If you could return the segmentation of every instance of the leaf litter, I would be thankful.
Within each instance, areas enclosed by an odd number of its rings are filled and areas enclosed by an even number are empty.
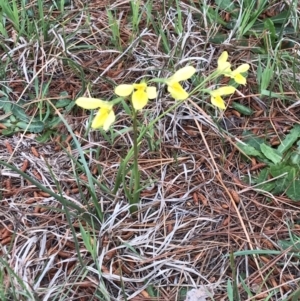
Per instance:
[[[124,294],[128,300],[157,300],[156,296],[164,300],[177,300],[183,288],[199,287],[180,299],[194,298],[202,301],[212,299],[205,289],[218,283],[214,290],[215,301],[227,297],[226,283],[233,280],[234,271],[246,279],[237,278],[239,290],[245,301],[247,297],[242,287],[243,281],[259,295],[276,288],[278,292],[272,296],[272,300],[281,300],[299,287],[299,266],[291,253],[287,259],[277,253],[260,256],[235,256],[235,266],[231,266],[228,257],[230,250],[250,250],[250,245],[256,250],[283,251],[277,243],[300,235],[298,204],[281,195],[260,194],[240,179],[258,162],[245,163],[236,148],[232,133],[239,139],[246,128],[260,136],[272,139],[285,134],[294,122],[298,122],[299,106],[294,106],[285,111],[284,104],[274,100],[270,104],[273,113],[263,112],[260,106],[247,95],[255,94],[255,82],[242,92],[246,97],[238,97],[233,101],[240,101],[254,110],[254,116],[240,118],[240,122],[232,125],[230,131],[221,133],[210,115],[204,112],[205,100],[200,96],[193,99],[197,106],[191,107],[187,102],[158,122],[154,136],[160,143],[160,147],[149,152],[149,146],[145,143],[141,145],[140,165],[143,180],[156,179],[141,194],[143,198],[141,210],[137,218],[133,219],[128,213],[128,206],[122,195],[111,196],[96,188],[97,195],[106,213],[106,220],[92,231],[86,224],[86,230],[92,232],[97,243],[97,256],[100,273],[81,237],[79,223],[83,219],[72,217],[72,224],[77,234],[80,255],[85,265],[80,266],[74,240],[60,202],[30,183],[17,173],[3,166],[1,170],[0,245],[1,257],[7,262],[6,267],[1,260],[1,271],[5,272],[5,286],[9,289],[13,286],[17,292],[27,291],[32,300],[103,300],[99,296],[99,283],[103,282],[102,294],[109,294],[111,300],[123,300]],[[180,5],[185,22],[183,35],[176,35],[170,28],[177,18],[176,10],[170,7],[164,17],[160,16],[172,53],[166,53],[154,29],[150,28],[131,46],[131,28],[121,27],[124,55],[112,49],[105,10],[86,14],[77,2],[70,12],[68,28],[74,35],[65,37],[70,39],[70,47],[66,53],[62,38],[63,32],[58,28],[51,41],[35,48],[22,39],[18,42],[21,50],[13,50],[7,72],[8,86],[14,88],[10,96],[14,102],[33,94],[34,86],[28,70],[33,70],[34,78],[42,82],[51,80],[49,97],[58,97],[64,90],[72,100],[79,93],[84,94],[79,71],[59,58],[62,53],[82,67],[86,81],[93,83],[93,94],[104,99],[116,84],[142,77],[159,72],[166,78],[173,73],[173,61],[178,66],[196,62],[198,72],[205,74],[216,68],[214,61],[224,46],[207,43],[218,26],[207,32],[199,31],[199,15],[208,25],[210,16],[183,0]],[[19,133],[9,136],[0,135],[0,159],[14,165],[53,191],[57,189],[57,181],[64,198],[82,206],[82,194],[89,196],[86,175],[79,172],[80,186],[77,181],[69,155],[77,158],[78,152],[73,146],[64,125],[57,125],[55,129],[61,136],[53,135],[50,141],[41,144],[36,141],[37,134]],[[86,113],[69,113],[65,116],[87,153],[90,168],[97,179],[112,188],[120,159],[130,146],[130,135],[125,133],[110,144],[95,131],[85,135]],[[145,121],[156,116],[172,103],[166,98],[149,104]],[[227,45],[232,57],[246,58],[251,56],[250,49],[238,46],[234,49]],[[237,212],[218,177],[219,173],[232,196],[238,194]],[[131,124],[127,116],[121,114],[115,130],[120,130]],[[113,1],[114,8],[127,12],[131,6],[123,1]],[[95,44],[96,48],[81,52],[74,46],[78,42],[88,45]],[[88,20],[93,21],[93,31],[76,30]],[[234,109],[229,108],[220,119],[238,115]],[[160,14],[161,1],[154,1],[156,11]],[[102,151],[98,158],[93,155],[99,146]],[[17,277],[6,277],[10,268]],[[150,293],[149,286],[154,286],[157,294]],[[3,60],[7,60],[6,53],[0,53]],[[97,163],[102,166],[102,175],[97,168]],[[27,61],[26,56],[40,59]],[[246,227],[248,238],[242,228],[242,223]],[[203,137],[195,121],[201,125]],[[14,72],[14,66],[18,66],[20,72]],[[288,67],[284,73],[292,73]],[[97,4],[92,1],[90,7]]]

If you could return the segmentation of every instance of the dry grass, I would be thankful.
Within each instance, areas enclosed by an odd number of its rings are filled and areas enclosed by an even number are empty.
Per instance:
[[[223,49],[228,49],[233,64],[247,62],[251,64],[248,85],[231,99],[252,107],[256,113],[253,117],[241,117],[236,110],[228,109],[221,116],[212,109],[204,95],[194,96],[158,122],[141,147],[140,162],[141,177],[144,183],[141,209],[135,217],[130,216],[127,202],[121,191],[115,196],[105,193],[95,186],[97,196],[105,214],[105,221],[95,229],[86,224],[85,231],[91,233],[96,250],[96,261],[87,249],[79,225],[83,219],[72,217],[72,223],[77,235],[76,243],[60,202],[8,168],[1,169],[0,253],[9,266],[1,266],[4,288],[8,290],[25,291],[22,283],[35,300],[105,300],[101,293],[101,280],[111,300],[147,300],[182,300],[186,290],[204,284],[214,290],[214,300],[228,300],[226,284],[236,275],[242,276],[255,297],[248,297],[238,277],[238,287],[242,300],[263,300],[271,290],[278,289],[270,300],[284,300],[297,289],[300,277],[299,259],[278,245],[280,239],[289,239],[291,233],[300,236],[299,222],[300,216],[299,205],[283,196],[275,196],[260,193],[242,181],[241,177],[261,168],[257,161],[246,162],[234,145],[246,128],[275,144],[299,119],[299,105],[287,109],[288,104],[275,99],[268,102],[268,110],[257,97],[256,67],[251,47],[259,41],[249,41],[248,47],[241,46],[233,39],[219,46],[210,42],[210,38],[218,31],[226,31],[216,24],[203,29],[199,28],[199,17],[205,25],[211,23],[207,15],[187,1],[180,2],[184,23],[183,33],[179,35],[173,31],[177,16],[176,7],[164,8],[162,1],[153,1],[153,8],[167,37],[171,53],[165,53],[161,38],[150,24],[148,28],[143,20],[140,25],[140,33],[135,35],[128,22],[130,11],[129,1],[91,1],[87,8],[79,1],[74,1],[65,14],[49,32],[49,40],[42,43],[34,43],[24,38],[14,41],[14,28],[8,25],[9,39],[4,40],[9,56],[2,50],[1,59],[6,65],[6,81],[1,84],[11,89],[10,100],[16,102],[20,100],[45,105],[48,100],[58,99],[61,92],[66,91],[72,100],[82,94],[108,99],[116,84],[136,81],[146,77],[167,77],[180,67],[193,63],[201,76],[207,76],[216,66],[216,59]],[[59,184],[63,197],[85,208],[82,197],[89,199],[86,174],[81,171],[78,175],[81,181],[79,186],[70,155],[77,159],[79,154],[66,128],[61,124],[54,129],[50,142],[39,144],[34,133],[18,133],[10,137],[0,136],[0,159],[17,167],[54,192]],[[112,189],[121,159],[132,146],[131,132],[120,133],[111,145],[96,130],[86,134],[86,112],[74,110],[64,116],[72,128],[86,153],[90,169],[97,180]],[[140,115],[141,122],[146,125],[173,104],[173,100],[161,93]],[[107,4],[117,9],[120,19],[120,43],[123,51],[117,50],[112,43],[106,11]],[[132,124],[129,118],[119,106],[114,131],[120,132]],[[248,250],[270,250],[269,255],[235,256],[234,267],[230,263],[230,253]],[[283,80],[285,95],[296,96],[295,88]],[[50,81],[49,95],[43,95],[42,84]],[[150,295],[150,285],[159,292],[159,299]],[[39,112],[31,105],[27,111],[30,117]],[[18,277],[10,277],[10,268]],[[79,262],[78,250],[84,265]],[[293,70],[285,69],[286,75]],[[97,148],[102,151],[95,156]],[[275,84],[274,92],[280,89]],[[186,83],[188,90],[192,83]],[[18,300],[30,300],[23,297]]]

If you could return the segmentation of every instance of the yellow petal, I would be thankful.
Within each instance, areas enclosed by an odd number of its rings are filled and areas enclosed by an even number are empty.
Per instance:
[[[231,65],[228,61],[227,63],[228,55],[227,51],[224,51],[219,58],[217,63],[218,65],[217,70],[223,73],[226,73],[231,72],[231,68],[230,70]]]
[[[186,100],[184,99],[188,98],[189,94],[183,89],[181,85],[177,82],[178,83],[173,83],[172,85],[168,85],[168,90],[172,97],[176,100]]]
[[[157,94],[156,87],[147,87],[146,92],[148,96],[149,99],[153,99],[157,97]]]
[[[116,87],[114,92],[119,96],[124,97],[128,96],[132,93],[134,88],[133,85],[125,84],[121,84]]]
[[[219,58],[218,59],[218,65],[223,63],[227,61],[228,57],[228,53],[227,51],[223,51]]]
[[[110,111],[109,109],[105,108],[101,108],[97,113],[93,120],[91,127],[95,129],[98,128],[103,127],[104,123],[107,118]]]
[[[145,90],[147,88],[147,84],[142,82],[142,83],[137,84],[133,84],[134,89],[139,90]]]
[[[218,63],[218,67],[217,70],[223,73],[229,73],[233,71],[230,69],[231,65],[229,62],[224,62],[219,64]]]
[[[112,125],[115,120],[115,115],[113,110],[111,110],[108,114],[108,115],[104,122],[103,127],[104,130],[107,131],[111,125]]]
[[[226,108],[225,105],[225,104],[222,98],[220,97],[222,96],[217,95],[219,96],[213,97],[212,95],[211,99],[211,103],[216,106],[219,107],[219,108],[224,110]]]
[[[187,66],[180,69],[172,76],[169,79],[171,82],[172,83],[181,81],[186,80],[192,77],[196,71],[197,70],[193,67],[191,66]]]
[[[79,97],[75,102],[77,105],[85,109],[94,109],[105,106],[109,105],[109,103],[105,101],[99,99],[93,98],[83,97]]]
[[[146,105],[148,101],[148,97],[146,92],[143,90],[138,90],[134,92],[132,96],[132,103],[135,110],[140,110]]]
[[[213,97],[227,95],[233,94],[235,91],[236,90],[235,87],[231,86],[224,86],[212,91],[210,91],[210,93]]]
[[[230,77],[234,79],[238,84],[242,84],[245,85],[246,83],[246,79],[241,73],[247,72],[250,67],[250,65],[248,64],[243,64],[240,66],[231,73]]]
[[[242,73],[243,73],[249,70],[250,66],[249,64],[243,64],[241,65],[231,73],[235,74]]]
[[[246,78],[244,76],[240,74],[237,74],[233,77],[236,83],[244,85],[246,84]]]
[[[106,132],[115,120],[115,115],[113,109],[101,108],[97,113],[94,119],[93,120],[91,127],[95,129],[102,127]]]

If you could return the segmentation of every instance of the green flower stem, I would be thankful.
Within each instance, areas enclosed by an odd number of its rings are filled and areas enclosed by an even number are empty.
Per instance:
[[[208,90],[202,88],[206,82],[209,82],[217,78],[223,74],[219,71],[217,70],[215,71],[209,76],[202,81],[201,84],[200,84],[193,89],[189,94],[190,96],[202,90]]]
[[[133,155],[134,159],[133,166],[134,186],[132,199],[130,200],[130,204],[135,206],[131,206],[130,209],[131,213],[133,213],[137,211],[137,204],[139,203],[140,199],[140,174],[138,164],[138,139],[137,118],[137,111],[133,109],[133,149],[134,153]]]

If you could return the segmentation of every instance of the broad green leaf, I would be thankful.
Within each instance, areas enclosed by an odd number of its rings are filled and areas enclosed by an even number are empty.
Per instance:
[[[267,180],[268,178],[268,176],[270,172],[269,173],[269,168],[263,168],[259,173],[257,178],[256,179],[256,183],[261,183]]]
[[[39,133],[43,131],[44,129],[44,123],[40,121],[33,121],[28,125],[29,124],[23,121],[21,121],[17,123],[16,126],[22,129],[27,129],[27,131],[35,133]]]
[[[260,172],[255,182],[258,184],[261,183],[261,184],[256,186],[256,188],[269,192],[273,190],[275,186],[275,182],[270,182],[264,183],[267,179],[268,181],[269,172],[269,168],[263,168]]]
[[[300,180],[294,180],[289,187],[286,192],[287,196],[294,201],[300,201]]]
[[[69,99],[60,99],[55,103],[55,107],[58,108],[60,108],[65,107],[70,104],[71,100]]]
[[[288,188],[291,183],[291,181],[288,176],[287,174],[286,176],[279,178],[275,181],[275,185],[273,191],[272,189],[272,194],[277,195],[281,194],[282,193]]]
[[[70,101],[69,103],[65,108],[65,112],[67,112],[71,111],[72,108],[76,105],[75,101]]]
[[[60,98],[55,104],[55,107],[58,108],[66,107],[66,106],[70,104],[70,102],[72,102],[70,98],[69,100],[69,95],[67,91],[63,91],[59,94]]]
[[[12,127],[13,126],[14,126],[11,121],[10,119],[4,119],[1,123],[8,128]]]
[[[7,103],[3,105],[3,109],[5,113],[10,113],[11,112],[11,108],[12,104],[9,102],[7,102]]]
[[[17,120],[15,116],[13,115],[12,114],[9,118],[9,121],[13,124],[17,122]]]
[[[286,165],[284,164],[286,163],[282,162],[280,163],[270,167],[270,172],[273,177],[279,177],[275,182],[275,186],[272,192],[275,196],[276,195],[283,193],[291,184],[295,179],[296,177],[296,172],[297,172],[296,168],[291,166]],[[279,176],[284,175],[281,177]]]
[[[5,113],[7,113],[11,112],[11,108],[12,104],[7,97],[4,97],[0,99],[0,109],[3,109]]]
[[[1,132],[1,134],[5,136],[9,136],[15,133],[15,130],[13,129],[3,129]]]
[[[253,110],[247,106],[245,106],[241,104],[236,102],[232,102],[231,106],[237,111],[244,115],[249,116],[253,114]]]
[[[281,153],[283,153],[290,149],[292,146],[297,140],[300,136],[300,126],[299,124],[295,124],[295,125],[288,135],[285,138],[280,145],[279,144],[278,151]]]
[[[290,160],[291,164],[298,165],[299,167],[300,163],[300,154],[297,152],[293,152],[290,157]]]
[[[257,150],[253,147],[247,144],[239,143],[237,143],[237,147],[243,151],[246,155],[251,156],[257,157],[264,158],[263,154]]]
[[[275,182],[266,182],[268,183],[264,183],[260,185],[257,185],[256,188],[264,191],[270,192],[274,189],[275,185]]]
[[[47,128],[53,128],[57,126],[61,121],[62,120],[58,117],[53,117],[52,120],[49,121],[48,120],[46,124]]]
[[[253,134],[252,132],[246,130],[244,131],[243,131],[242,135],[245,139],[244,138],[245,143],[253,147],[257,150],[260,151],[260,146],[263,142],[264,144],[264,139],[261,138]]]
[[[288,165],[287,166],[285,162],[281,162],[277,164],[271,166],[269,170],[272,177],[277,177],[285,173],[290,174],[288,173],[292,173],[294,176],[295,168]]]
[[[17,105],[13,105],[11,109],[12,114],[18,119],[24,121],[28,121],[28,123],[30,119],[29,118],[26,114],[24,109],[21,106]]]
[[[279,152],[276,151],[276,150],[269,146],[264,143],[263,142],[260,146],[261,151],[264,155],[264,156],[275,164],[279,163],[282,159],[282,157]]]

